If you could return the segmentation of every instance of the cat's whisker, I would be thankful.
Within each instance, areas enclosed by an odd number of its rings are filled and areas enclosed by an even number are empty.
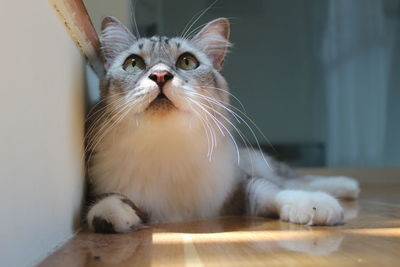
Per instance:
[[[117,112],[108,120],[101,127],[97,134],[91,138],[90,137],[90,141],[88,145],[88,150],[90,150],[91,151],[89,155],[88,161],[90,161],[91,157],[97,146],[109,132],[114,124],[115,124],[114,118],[118,116],[124,112],[128,107],[132,107],[127,103],[120,108],[118,112]]]
[[[272,144],[269,140],[264,134],[258,126],[246,113],[245,109],[241,103],[240,103],[242,107],[243,111],[233,105],[219,101],[219,102],[227,108],[226,105],[234,109],[241,114],[255,127],[257,131],[262,137],[272,148],[275,152],[275,150]],[[228,111],[234,116],[236,117],[236,116],[240,118],[240,120],[244,122],[251,132],[253,131],[251,127],[247,123],[241,116],[234,111],[232,110]],[[205,86],[201,86],[203,87],[210,88],[218,90],[220,90],[226,91],[220,88]],[[233,97],[236,98],[233,94],[229,94]],[[217,99],[213,99],[214,101],[218,101]],[[255,136],[255,133],[253,132],[252,135]],[[200,88],[202,87],[197,87]]]
[[[86,135],[89,133],[95,124],[95,122],[101,120],[104,115],[106,110],[113,105],[114,105],[123,101],[124,100],[116,97],[122,94],[123,92],[120,93],[116,93],[102,99],[97,103],[91,109],[88,113],[88,117],[86,118],[85,123],[89,123],[92,119],[96,119],[91,123],[91,125],[86,131]],[[95,109],[99,107],[99,104],[104,104],[102,103],[106,103],[104,106],[95,111]],[[97,114],[101,113],[103,114],[98,117],[96,117]],[[115,99],[115,100],[112,98],[117,98]]]
[[[136,8],[137,0],[134,0],[133,3],[133,8],[132,6],[130,13],[131,11],[131,17],[133,21],[132,20],[134,27],[135,25],[135,29],[138,39],[141,38],[139,30],[136,19]]]
[[[207,98],[208,100],[213,102],[219,106],[225,109],[236,119],[239,124],[240,122],[240,121],[236,114],[237,113],[233,113],[225,106],[226,104],[214,98],[209,97],[201,94],[195,93],[194,94],[201,98]],[[246,136],[246,135],[242,133],[238,127],[239,132],[238,130],[237,132],[239,136],[243,142],[243,144],[248,152],[249,151],[251,147],[251,151],[255,152],[256,151],[255,149],[249,140]],[[252,171],[253,172],[254,170],[254,158],[252,153],[250,153],[249,152]],[[231,106],[230,104],[227,105]]]
[[[101,135],[98,135],[92,138],[93,142],[89,145],[91,145],[90,149],[91,151],[88,161],[90,161],[93,151],[95,151],[97,146],[110,131],[129,113],[130,109],[133,105],[132,104],[128,102],[120,108],[120,110],[113,115],[102,127],[102,128],[106,127],[107,128],[103,131]],[[120,118],[114,121],[114,118],[120,116]]]
[[[238,114],[221,103],[219,103],[219,101],[215,99],[213,99],[214,103],[218,104],[218,105],[226,110],[230,113],[235,117],[239,118],[246,126],[250,131],[252,135],[256,142],[257,147],[261,152],[262,150],[262,149],[259,141],[257,136],[251,127],[247,122],[246,120],[245,120]],[[263,159],[269,168],[270,166],[263,153],[262,155]],[[229,123],[230,123],[229,119],[225,118]],[[203,94],[202,97],[205,97]],[[215,111],[219,113],[219,112],[215,110]],[[260,129],[257,130],[261,131]],[[265,135],[264,137],[266,138]]]
[[[108,106],[101,116],[97,117],[96,120],[93,121],[91,126],[87,129],[86,134],[86,139],[89,139],[94,137],[92,135],[95,130],[97,130],[100,124],[103,123],[104,119],[108,116],[116,111],[122,106],[123,106],[125,102],[124,99],[115,99],[117,100],[113,100],[106,106]]]
[[[217,137],[215,133],[214,128],[213,129],[212,125],[209,120],[209,116],[206,115],[205,118],[203,118],[205,122],[209,129],[210,133],[211,143],[209,155],[209,159],[211,162],[213,152],[215,148],[217,145]]]
[[[223,136],[225,136],[217,121],[216,120],[215,116],[211,115],[213,114],[208,113],[208,114],[212,120],[213,120],[217,127],[220,131]],[[187,99],[196,104],[200,104],[198,103],[196,103],[198,102],[190,98],[187,98]],[[215,142],[215,148],[217,145],[216,141],[217,143],[217,141],[215,133],[214,132]]]
[[[222,135],[225,136],[220,126],[219,125],[223,123],[218,120],[218,119],[207,110],[202,107],[201,107],[212,119],[221,132]],[[222,105],[213,99],[197,93],[195,92],[189,92],[192,94],[199,97],[204,99],[205,100],[211,105],[211,101],[212,102],[215,104]],[[232,123],[232,126],[236,128],[235,130],[236,130],[244,143],[245,146],[248,147],[247,142],[248,144],[248,141],[241,133],[239,129],[237,129]],[[214,112],[216,111],[215,109],[207,105],[204,105],[204,107],[209,108]],[[228,119],[221,114],[219,115],[223,117],[224,117],[225,120],[229,122],[229,119]],[[224,127],[227,131],[230,135],[230,131],[228,129]],[[238,156],[238,163],[240,160],[240,156]],[[194,101],[196,100],[190,99],[188,100],[192,101]],[[196,104],[202,105],[202,104],[196,101],[198,103]],[[231,136],[232,140],[234,140],[233,136]]]
[[[128,101],[125,99],[121,99],[120,101],[116,101],[109,111],[107,115],[106,113],[106,116],[110,115],[113,116],[109,118],[108,121],[112,121],[115,117],[117,115],[122,111],[120,110],[130,106],[134,106],[133,105],[141,100],[141,98],[135,98],[137,99],[128,100]],[[102,132],[103,129],[101,128],[97,131]],[[117,111],[115,114],[113,113],[116,111]]]
[[[201,103],[192,99],[191,99],[193,103],[194,103],[197,105],[212,118],[216,125],[218,125],[218,124],[224,128],[232,140],[236,149],[237,155],[238,165],[240,162],[240,157],[239,148],[236,141],[231,133],[227,127],[214,116],[205,108],[204,108],[204,104]],[[205,106],[208,107],[206,104]],[[229,120],[228,121],[229,123]]]
[[[89,137],[91,133],[96,127],[98,122],[101,122],[104,117],[107,116],[108,113],[103,111],[108,111],[109,108],[115,106],[119,106],[117,105],[124,102],[124,100],[122,99],[118,99],[114,100],[112,98],[111,101],[103,107],[92,114],[91,115],[87,120],[88,123],[92,118],[96,119],[92,122],[90,127],[86,130],[86,135],[88,136],[89,134]],[[98,117],[94,116],[98,113],[99,113],[102,112],[102,114]],[[104,103],[106,100],[109,101],[110,99],[106,99],[105,99]]]
[[[193,33],[198,33],[195,31],[200,31],[202,27],[203,27],[208,24],[208,22],[203,24],[202,24],[198,26],[191,31],[187,34],[186,35],[186,39],[189,39],[193,37],[192,35],[196,35]]]
[[[208,108],[217,113],[216,110],[207,105],[203,104],[199,102],[197,103],[202,106],[203,106],[202,108],[209,116],[213,116],[218,123],[222,125],[227,131],[230,136],[230,137],[234,142],[236,147],[238,148],[236,141],[233,136],[232,136],[230,132],[225,125],[212,115],[209,112],[209,111],[205,109]],[[238,133],[244,143],[245,143],[245,141],[239,130],[231,123],[230,123],[229,119],[226,119],[223,115],[219,113],[219,115],[225,119],[225,121],[227,121]],[[238,164],[240,161],[240,157],[238,153]]]
[[[85,135],[85,143],[86,141],[85,148],[85,153],[87,153],[91,148],[91,146],[93,142],[93,140],[95,140],[97,135],[100,135],[100,132],[96,131],[104,121],[108,122],[105,120],[104,119],[108,116],[109,116],[112,110],[115,110],[115,107],[114,109],[108,110],[105,112],[92,123],[91,127],[88,128]],[[114,106],[119,107],[121,106],[121,104],[117,105],[114,102]],[[122,103],[122,101],[113,101],[115,102]]]
[[[223,136],[225,136],[225,135],[221,128],[217,125],[218,128]],[[189,100],[194,101],[196,100],[189,98]],[[208,101],[209,104],[211,104],[209,100],[205,99],[207,101]],[[191,92],[194,94],[197,94],[193,92]]]
[[[136,98],[145,94],[147,94],[140,91],[139,92],[133,91],[129,92],[124,92],[114,93],[109,96],[108,96],[101,100],[101,101],[106,102],[108,102],[106,106],[105,105],[106,108],[114,106],[119,103],[123,103],[127,100]],[[126,96],[123,95],[127,94],[126,95]]]
[[[232,93],[225,89],[209,86],[195,86],[191,85],[192,87],[202,89],[204,90],[204,88],[208,88],[218,90],[223,92],[227,94],[236,100],[243,110],[245,113],[246,111],[246,110],[244,106],[240,100]]]
[[[198,26],[195,29],[191,30],[187,35],[186,33],[187,39],[191,39],[192,38],[199,32],[200,32],[201,28],[205,26],[206,25],[208,24],[206,23],[203,24]],[[237,19],[237,17],[226,17],[227,19],[232,20]],[[209,40],[212,40],[212,38],[209,38]],[[228,45],[231,46],[231,44]]]
[[[89,161],[93,152],[98,144],[112,129],[112,128],[120,122],[129,112],[131,107],[132,107],[138,102],[142,100],[142,99],[138,98],[140,99],[135,99],[119,105],[115,107],[114,108],[111,112],[109,112],[107,116],[111,116],[97,131],[97,133],[93,136],[89,136],[88,145],[85,151],[91,150],[90,156],[88,160]],[[114,121],[115,118],[121,115],[122,114],[124,114],[121,119],[117,119],[117,121]],[[111,114],[116,110],[118,110],[115,114]],[[95,128],[98,128],[98,124],[97,127]]]
[[[216,104],[221,105],[219,102],[215,102],[216,100],[207,96],[200,94],[199,94],[195,92],[190,92],[190,94],[192,94],[201,98],[205,100],[209,103],[210,103],[210,101]],[[247,150],[250,144],[250,143],[246,137],[240,132],[242,131],[237,131]],[[236,116],[234,116],[237,121],[240,122]],[[254,148],[253,149],[254,151]]]
[[[209,10],[219,1],[217,0],[216,0],[212,3],[200,13],[200,15],[194,20],[180,38],[187,39],[187,36],[186,35],[189,30],[190,32],[190,30],[199,19]]]
[[[232,123],[230,121],[228,118],[218,111],[211,107],[208,107],[211,109],[219,115],[231,125],[239,135],[247,147],[247,142],[251,145],[249,141],[246,137],[244,137],[240,130]],[[237,114],[236,114],[246,125],[250,130],[252,133],[254,138],[255,138],[257,146],[260,151],[262,150],[259,142],[257,137],[254,132],[244,119],[242,118]],[[214,102],[215,103],[219,105],[221,107],[225,109],[232,114],[235,113],[220,103]],[[270,166],[267,160],[264,155],[263,153],[262,156],[264,161],[270,169]]]
[[[186,39],[184,38],[185,34],[185,33],[188,27],[195,18],[197,16],[202,12],[205,10],[203,9],[199,11],[196,14],[191,17],[191,18],[186,24],[183,30],[182,29],[182,33],[178,36],[181,38]]]
[[[211,137],[209,136],[208,129],[206,128],[208,127],[210,127],[198,111],[190,104],[192,103],[188,103],[192,109],[192,110],[199,119],[200,120],[202,124],[206,134],[207,144],[208,144],[207,148],[207,159],[208,157],[211,161],[210,152],[211,154],[211,146],[210,139]],[[206,123],[207,125],[207,127],[206,127]]]
[[[110,108],[100,116],[93,124],[88,130],[86,134],[88,141],[85,151],[88,151],[89,149],[93,150],[93,144],[97,139],[101,139],[107,135],[109,126],[112,121],[127,108],[134,105],[138,102],[143,101],[141,100],[148,94],[142,91],[137,92],[133,91],[128,93],[126,97],[122,98],[112,101],[107,105]],[[103,121],[107,116],[111,116],[109,117],[105,124]],[[96,130],[96,134],[92,137],[92,132]],[[101,122],[104,124],[100,126]],[[115,96],[120,94],[114,94]],[[115,110],[117,112],[114,114]]]
[[[213,138],[212,142],[213,144],[211,148],[212,148],[210,154],[210,158],[211,160],[211,156],[214,149],[217,145],[217,140],[216,135],[213,129],[210,124],[210,130],[212,134]],[[202,109],[203,109],[196,101],[188,97],[187,98],[187,99],[198,106]],[[210,114],[208,114],[212,116],[207,116],[207,114],[206,113],[206,118],[210,117],[218,127],[221,131],[222,131],[219,127],[217,122],[215,122],[214,117]]]
[[[223,132],[219,126],[220,125],[217,125],[219,129],[220,130],[222,135],[225,136],[224,132]],[[187,99],[191,97],[192,96],[184,93],[185,96],[189,96],[188,97],[184,97]],[[184,85],[182,89],[187,90]],[[206,116],[207,122],[208,120],[208,116]],[[191,105],[189,106],[192,106],[190,102],[187,102]],[[215,140],[217,138],[213,136]],[[201,115],[197,112],[200,116],[201,118]],[[211,158],[210,159],[211,161]]]
[[[91,108],[87,113],[88,115],[86,119],[85,118],[85,122],[89,121],[93,116],[101,111],[103,111],[105,108],[105,106],[97,110],[96,110],[100,105],[101,104],[105,102],[106,100],[106,98],[102,99],[101,99],[92,107]]]
[[[247,151],[250,151],[250,147],[252,151],[255,152],[255,148],[251,145],[251,143],[247,137],[239,130],[239,132],[237,132],[243,143]],[[222,108],[226,109],[223,102],[218,101],[217,99],[194,92],[191,92],[191,94],[193,94],[201,98],[206,98],[206,102],[211,102],[210,101],[218,105],[224,107]],[[252,153],[249,153],[251,165],[252,173],[254,172],[254,157]],[[238,123],[240,123],[239,117],[238,119],[235,114],[236,113],[229,113],[235,118]]]
[[[211,102],[220,106],[224,108],[225,109],[227,109],[223,103],[215,99],[208,96],[205,96],[205,95],[193,92],[191,92],[195,95],[204,99],[209,102]],[[238,118],[237,117],[235,113],[231,113],[238,123],[241,123],[241,120]]]
[[[242,114],[256,129],[258,132],[263,138],[271,147],[275,152],[277,152],[276,151],[272,144],[269,140],[264,134],[257,124],[245,113],[243,111],[232,105],[229,106],[231,107]],[[247,124],[246,120],[245,120],[238,114],[234,111],[233,110],[229,111],[232,112],[236,114],[246,125],[250,130],[252,128]],[[255,135],[255,133],[252,134]]]

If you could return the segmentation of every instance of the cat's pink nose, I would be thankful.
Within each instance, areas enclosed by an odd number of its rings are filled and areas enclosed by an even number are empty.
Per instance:
[[[174,77],[173,76],[170,72],[166,71],[157,71],[152,73],[147,77],[157,83],[158,86],[161,87],[169,80],[170,80]]]

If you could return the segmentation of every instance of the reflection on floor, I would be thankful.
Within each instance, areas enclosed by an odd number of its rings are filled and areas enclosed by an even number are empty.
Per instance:
[[[371,266],[398,266],[400,247],[400,176],[399,179],[373,181],[360,179],[363,191],[360,200],[354,202],[344,201],[346,224],[334,227],[314,227],[297,225],[270,219],[251,217],[231,217],[202,221],[172,224],[161,224],[129,234],[105,235],[82,232],[43,262],[40,266],[151,266],[269,266],[277,265],[288,266],[352,266],[361,264]]]

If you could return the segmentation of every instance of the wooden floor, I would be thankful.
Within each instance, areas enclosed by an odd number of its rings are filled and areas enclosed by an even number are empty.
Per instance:
[[[349,171],[345,173],[358,177],[362,185],[362,194],[359,201],[344,201],[346,224],[333,227],[309,227],[282,222],[277,220],[252,217],[231,217],[202,221],[172,224],[161,224],[129,234],[104,235],[91,233],[84,231],[80,233],[59,250],[42,262],[40,266],[82,267],[87,266],[233,266],[387,266],[400,266],[400,182],[399,169],[385,177],[374,177],[374,171],[370,172]],[[344,174],[338,171],[330,171],[326,174]],[[375,176],[383,173],[375,170]]]

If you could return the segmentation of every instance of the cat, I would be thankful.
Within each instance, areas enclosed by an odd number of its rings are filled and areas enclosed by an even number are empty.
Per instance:
[[[331,177],[301,176],[284,164],[257,150],[239,146],[233,137],[235,127],[232,120],[233,112],[229,104],[229,91],[227,83],[221,73],[229,45],[230,24],[227,18],[215,19],[207,24],[193,37],[165,37],[137,38],[116,18],[108,17],[103,20],[100,40],[106,73],[100,84],[101,96],[99,107],[89,118],[91,125],[87,130],[88,173],[93,203],[88,209],[86,217],[89,228],[95,232],[108,233],[130,232],[147,223],[173,222],[202,219],[226,215],[278,216],[281,220],[299,224],[318,225],[336,225],[343,222],[343,209],[336,198],[356,199],[360,191],[357,181],[347,177]]]

